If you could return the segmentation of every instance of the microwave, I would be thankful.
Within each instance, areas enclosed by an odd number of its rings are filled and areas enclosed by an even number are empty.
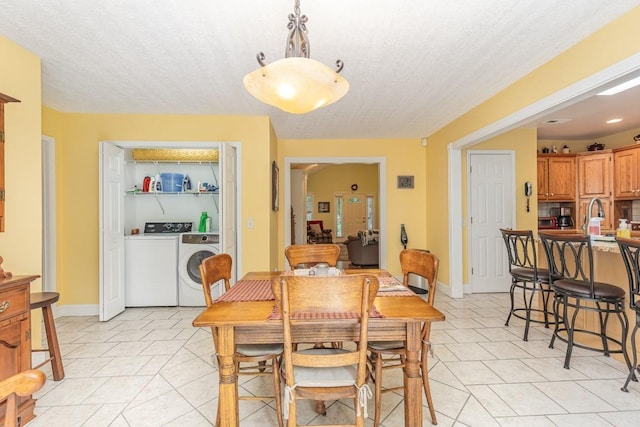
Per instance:
[[[557,217],[553,216],[549,216],[547,217],[538,217],[538,229],[557,229],[559,228],[558,224],[558,220]]]

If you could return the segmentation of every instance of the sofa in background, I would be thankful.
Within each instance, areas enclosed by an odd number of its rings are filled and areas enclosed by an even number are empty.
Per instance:
[[[348,254],[350,263],[356,266],[372,266],[379,265],[379,243],[376,232],[374,235],[366,231],[360,231],[357,236],[350,235],[344,243],[347,247]]]

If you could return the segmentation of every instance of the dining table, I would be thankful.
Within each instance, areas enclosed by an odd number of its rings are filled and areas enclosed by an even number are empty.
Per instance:
[[[219,396],[218,409],[221,413],[221,426],[239,426],[238,379],[234,358],[235,344],[283,343],[283,323],[275,308],[275,301],[271,288],[271,280],[282,275],[297,274],[293,271],[249,272],[211,305],[203,310],[192,322],[194,327],[208,327],[217,329],[217,346],[216,350],[219,372]],[[406,340],[406,361],[404,369],[404,425],[408,427],[422,426],[422,381],[420,368],[421,334],[422,323],[444,321],[445,315],[407,288],[387,271],[382,269],[344,269],[341,274],[368,274],[376,276],[381,284],[374,303],[378,315],[369,319],[368,339],[378,341],[389,341]],[[292,340],[296,343],[350,341],[358,341],[358,325],[352,322],[333,319],[320,324],[299,324],[292,332]]]

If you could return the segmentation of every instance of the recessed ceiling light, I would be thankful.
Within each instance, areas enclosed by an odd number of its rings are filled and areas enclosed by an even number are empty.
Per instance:
[[[614,118],[616,119],[611,119],[606,121],[607,124],[612,124],[617,123],[622,121],[624,119],[618,118]]]
[[[621,92],[636,86],[640,84],[640,76],[635,78],[627,81],[602,92],[601,92],[596,95],[614,95]]]

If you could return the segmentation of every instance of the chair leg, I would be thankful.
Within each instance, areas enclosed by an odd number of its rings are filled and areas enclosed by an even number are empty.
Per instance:
[[[297,427],[297,417],[296,406],[297,400],[295,397],[295,391],[293,390],[291,391],[292,397],[291,401],[286,402],[289,406],[287,423],[287,427]]]
[[[555,323],[554,330],[549,346],[549,348],[554,348],[554,343],[556,338],[558,334],[559,326],[559,314],[558,314],[560,302],[559,303],[560,299],[561,298],[556,295],[554,295],[553,306]],[[564,322],[564,317],[563,320]]]
[[[532,283],[534,289],[532,289],[529,297],[527,301],[527,284],[525,281],[523,288],[523,297],[525,312],[525,329],[523,339],[524,341],[528,341],[528,334],[530,325],[531,311],[532,301],[535,294],[535,283]]]
[[[49,305],[42,307],[43,317],[49,352],[49,356],[51,359],[53,378],[56,381],[62,380],[65,376],[62,361],[61,352],[59,346],[52,309],[53,308]]]
[[[432,424],[437,426],[437,420],[430,390],[429,380],[428,373],[428,355],[430,347],[430,344],[425,344],[423,347],[421,357],[421,371],[423,381],[423,385],[428,406],[431,417]]]
[[[375,394],[374,398],[375,400],[374,423],[374,427],[379,427],[380,423],[380,418],[382,386],[382,359],[381,355],[377,353],[373,353],[375,360],[374,369],[375,367],[375,375],[374,379],[375,389]]]
[[[606,313],[603,320],[603,311],[600,303],[596,301],[596,306],[598,310],[598,316],[600,324],[600,335],[602,343],[604,354],[605,356],[609,357],[610,353],[608,347],[608,342],[606,332],[606,326],[608,322],[610,307],[610,303],[605,303]]]
[[[551,292],[548,288],[545,288],[546,285],[541,284],[540,287],[542,295],[543,307],[543,312],[545,324],[545,328],[549,328],[549,319],[548,304]]]
[[[624,302],[616,304],[616,312],[621,325],[622,330],[621,343],[622,343],[621,348],[625,361],[630,372],[633,372],[633,365],[632,365],[628,354],[626,345],[628,332],[629,328],[629,321],[625,311]]]
[[[356,413],[355,418],[356,424],[355,422],[356,427],[364,427],[364,410],[362,410],[362,408],[358,409],[359,407],[359,398],[357,394],[354,400],[354,404],[356,409]],[[360,411],[360,415],[356,414],[359,409]]]
[[[576,299],[575,309],[571,319],[571,326],[567,325],[567,348],[564,367],[566,369],[570,369],[570,361],[572,353],[574,341],[574,332],[576,319],[580,308],[580,301]],[[564,296],[565,301],[563,315],[566,319],[568,314],[567,305],[568,301],[568,297]]]
[[[633,364],[625,383],[621,390],[628,393],[628,385],[634,376],[635,377],[634,371],[637,366],[637,355],[636,344],[635,340],[639,324],[638,326],[637,322],[631,335],[631,341],[633,356]]]
[[[283,427],[282,399],[281,390],[280,365],[280,363],[277,356],[272,361],[272,369],[274,388],[274,395],[279,427]]]
[[[510,288],[510,301],[511,305],[509,313],[507,319],[505,323],[505,326],[509,326],[509,322],[514,310],[514,296],[515,282],[512,281],[512,284]]]

